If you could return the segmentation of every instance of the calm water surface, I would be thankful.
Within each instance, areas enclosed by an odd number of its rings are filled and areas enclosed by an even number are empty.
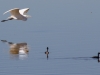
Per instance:
[[[27,1],[29,0],[23,2],[19,0],[13,2],[13,0],[9,0],[9,3],[5,0],[1,0],[0,2],[1,8],[0,6],[1,11],[0,12],[1,16],[0,19],[6,19],[9,15],[10,14],[2,15],[5,11],[15,7],[22,8],[29,7],[30,9],[28,13],[28,14],[32,16],[32,17],[27,20],[26,22],[22,21],[19,21],[15,20],[2,23],[1,21],[0,26],[0,39],[3,40],[7,40],[13,42],[27,42],[29,46],[30,50],[28,55],[13,55],[9,53],[9,47],[7,44],[0,42],[0,75],[100,75],[100,64],[97,59],[90,58],[93,56],[97,55],[97,54],[100,50],[100,8],[100,1],[98,0],[33,0]],[[44,52],[46,51],[46,47],[49,47],[49,55],[48,60]]]

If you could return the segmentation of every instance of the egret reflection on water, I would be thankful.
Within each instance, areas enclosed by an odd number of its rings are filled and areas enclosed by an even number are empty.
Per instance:
[[[22,54],[10,54],[10,59],[15,60],[24,60],[28,58],[28,54],[20,55]]]
[[[26,54],[29,52],[29,48],[26,42],[18,43],[9,42],[5,40],[0,40],[3,42],[9,45],[10,49],[10,53],[13,54],[19,54],[20,49],[22,49],[23,48]]]
[[[20,60],[24,60],[24,59],[28,58],[28,54],[23,54],[25,55],[19,54],[19,58]]]

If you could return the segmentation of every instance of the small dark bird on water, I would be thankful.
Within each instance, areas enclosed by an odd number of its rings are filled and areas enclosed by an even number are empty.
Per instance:
[[[49,54],[48,50],[49,48],[47,46],[47,51],[45,51],[46,56],[47,56],[47,61],[49,56],[48,55]]]
[[[100,53],[99,51],[97,56],[93,56],[92,58],[100,58],[99,53],[100,55]]]
[[[44,53],[48,55],[49,54],[48,50],[49,48],[47,46],[47,51]]]
[[[98,59],[98,62],[100,62],[100,52],[98,52],[97,56],[94,56],[91,58]]]

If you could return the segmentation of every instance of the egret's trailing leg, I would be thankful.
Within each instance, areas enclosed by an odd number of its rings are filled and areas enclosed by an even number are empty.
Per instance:
[[[13,20],[13,18],[10,18],[6,20],[2,20],[1,22],[4,22],[9,20]]]

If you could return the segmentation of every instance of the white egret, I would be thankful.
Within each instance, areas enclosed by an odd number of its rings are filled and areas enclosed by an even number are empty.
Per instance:
[[[11,16],[6,19],[8,20],[3,20],[0,22],[4,22],[9,20],[13,20],[13,19],[26,21],[28,17],[32,17],[26,14],[28,12],[29,8],[19,9],[20,8],[15,8],[10,10],[9,10],[4,13],[5,14],[9,12],[11,13]]]

